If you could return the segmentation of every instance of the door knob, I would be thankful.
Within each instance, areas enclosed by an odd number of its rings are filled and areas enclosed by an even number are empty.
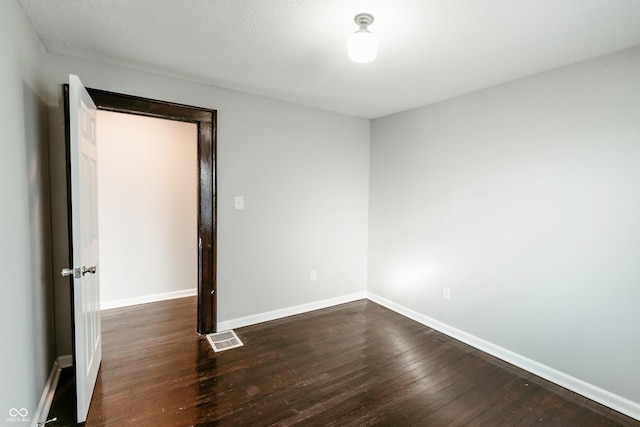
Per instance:
[[[70,268],[63,268],[61,272],[61,276],[64,277],[74,275],[74,269]]]
[[[86,274],[88,273],[93,274],[97,273],[96,272],[96,266],[88,267],[83,266],[81,269],[79,268],[70,269],[72,268],[66,268],[62,269],[61,274],[64,277],[73,275],[75,279],[76,278],[80,278]]]

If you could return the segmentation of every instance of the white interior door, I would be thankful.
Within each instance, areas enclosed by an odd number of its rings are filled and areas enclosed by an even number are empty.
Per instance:
[[[73,269],[65,271],[73,275],[74,323],[74,360],[76,375],[77,413],[78,422],[85,422],[96,381],[101,360],[101,333],[99,303],[99,280],[97,202],[97,166],[96,124],[97,108],[77,76],[69,75],[70,144],[73,265]]]

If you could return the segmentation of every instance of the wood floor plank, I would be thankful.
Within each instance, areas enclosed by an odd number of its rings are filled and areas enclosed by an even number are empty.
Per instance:
[[[103,359],[86,426],[460,426],[535,425],[572,426],[640,426],[640,422],[625,416],[368,301],[364,300],[238,329],[236,333],[245,344],[241,347],[215,354],[205,337],[195,334],[196,298],[185,298],[103,312]]]

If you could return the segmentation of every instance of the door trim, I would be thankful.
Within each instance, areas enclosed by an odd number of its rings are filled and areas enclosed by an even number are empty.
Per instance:
[[[198,242],[198,276],[197,299],[197,333],[206,334],[217,331],[217,285],[216,281],[217,261],[217,207],[216,198],[217,192],[216,171],[217,125],[217,111],[213,110],[105,91],[87,88],[98,109],[116,112],[194,123],[198,126]],[[68,99],[68,85],[65,85],[65,98]]]

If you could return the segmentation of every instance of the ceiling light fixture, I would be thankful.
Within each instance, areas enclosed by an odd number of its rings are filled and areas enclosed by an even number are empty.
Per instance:
[[[355,23],[361,28],[348,38],[348,53],[351,60],[360,63],[367,63],[373,61],[376,57],[379,46],[379,40],[375,35],[368,31],[367,27],[373,23],[374,17],[368,13],[359,13],[354,18]]]

